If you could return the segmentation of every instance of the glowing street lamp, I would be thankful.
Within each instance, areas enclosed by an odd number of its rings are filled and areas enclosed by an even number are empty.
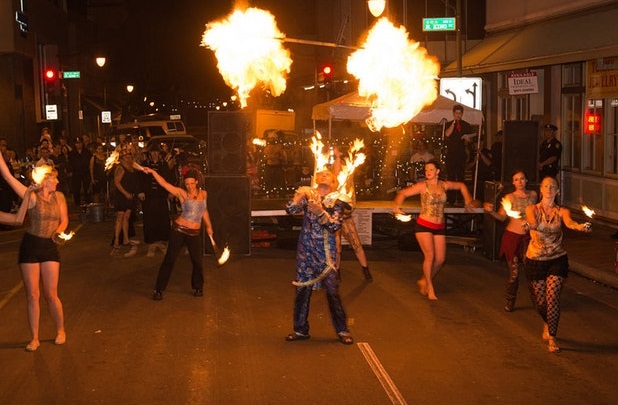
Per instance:
[[[96,59],[95,60],[97,65],[101,68],[105,66],[106,62],[106,58],[104,57],[96,57]]]
[[[369,10],[372,15],[377,18],[378,17],[383,13],[386,5],[386,0],[368,0],[367,2]]]
[[[134,86],[130,84],[129,83],[126,87],[126,89],[128,93],[132,93],[134,90]]]

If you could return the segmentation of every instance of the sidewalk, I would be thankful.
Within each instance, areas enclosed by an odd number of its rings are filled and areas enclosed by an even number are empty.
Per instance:
[[[615,233],[617,228],[612,228],[606,225],[593,222],[592,232],[587,234],[569,230],[565,231],[564,238],[564,245],[568,254],[571,271],[605,285],[618,289],[618,275],[615,270],[616,248],[618,240],[610,237]]]

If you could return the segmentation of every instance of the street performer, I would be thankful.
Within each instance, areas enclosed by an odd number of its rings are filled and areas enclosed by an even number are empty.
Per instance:
[[[512,176],[512,182],[515,187],[515,191],[504,196],[502,204],[497,212],[494,211],[494,207],[492,203],[485,203],[484,208],[494,219],[503,222],[508,220],[505,230],[502,236],[499,257],[505,256],[509,273],[506,284],[505,293],[506,302],[504,310],[511,313],[514,309],[519,285],[519,278],[520,270],[523,270],[523,263],[525,254],[530,238],[528,231],[524,228],[525,219],[524,219],[526,207],[537,202],[537,192],[526,188],[528,182],[526,174],[520,170],[515,170]],[[505,204],[512,213],[507,212]]]
[[[400,191],[394,201],[394,214],[399,215],[403,214],[401,206],[406,198],[416,195],[420,195],[421,205],[421,210],[414,227],[415,236],[423,253],[424,258],[422,266],[423,275],[417,282],[421,294],[426,296],[430,300],[437,300],[433,284],[433,280],[441,269],[446,259],[446,224],[444,214],[444,209],[446,202],[446,191],[451,190],[458,190],[464,198],[466,209],[473,209],[473,200],[465,184],[461,182],[439,180],[440,168],[440,163],[436,159],[428,161],[425,165],[425,180],[417,183]]]
[[[336,263],[337,259],[336,233],[341,227],[344,205],[336,191],[336,177],[330,170],[323,169],[316,174],[316,186],[312,188],[307,186],[300,187],[285,208],[288,214],[304,213],[302,228],[299,237],[297,248],[296,277],[294,283],[296,290],[296,295],[294,309],[294,332],[285,337],[287,341],[305,340],[310,338],[308,317],[310,300],[313,290],[324,286],[327,297],[333,325],[341,343],[348,345],[354,343],[347,327],[347,318],[339,295]]]

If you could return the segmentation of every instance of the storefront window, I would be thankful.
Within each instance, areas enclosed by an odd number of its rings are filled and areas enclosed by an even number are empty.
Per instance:
[[[563,144],[562,161],[562,166],[568,168],[577,170],[581,169],[581,142],[582,132],[581,128],[582,110],[582,96],[579,94],[568,94],[563,96],[562,104],[563,110],[562,122],[563,126],[560,140]]]
[[[583,137],[582,150],[582,169],[586,171],[591,171],[600,174],[602,173],[603,161],[603,148],[602,125],[597,130],[589,130],[585,128]],[[594,116],[599,117],[601,123],[603,120],[603,110],[604,100],[600,99],[592,99],[587,102],[586,114],[583,117]]]
[[[608,100],[606,110],[607,112],[605,116],[605,132],[606,140],[605,144],[606,148],[605,155],[605,174],[618,174],[618,98],[613,98]]]

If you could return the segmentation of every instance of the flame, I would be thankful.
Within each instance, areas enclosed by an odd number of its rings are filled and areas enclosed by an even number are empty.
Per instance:
[[[35,184],[40,185],[45,178],[45,176],[51,173],[52,173],[52,167],[47,165],[41,165],[43,166],[33,167],[31,175],[33,180]]]
[[[587,217],[591,218],[595,215],[595,211],[584,205],[582,205],[582,210]]]
[[[114,165],[119,163],[119,152],[115,149],[106,160],[104,168],[106,172],[107,171],[110,170]]]
[[[371,29],[361,49],[354,52],[348,59],[347,71],[359,79],[359,95],[372,101],[371,115],[366,121],[370,129],[375,132],[384,127],[395,127],[409,121],[421,111],[423,107],[432,103],[437,97],[437,78],[441,67],[436,59],[428,55],[427,50],[408,37],[405,27],[397,28],[385,18],[381,18]]]
[[[314,168],[314,182],[315,180],[315,174],[327,169],[330,162],[330,153],[323,153],[324,145],[322,141],[320,132],[316,131],[316,134],[312,137],[312,141],[309,146],[314,156],[315,163]]]
[[[226,84],[237,92],[241,108],[245,108],[251,91],[259,84],[268,89],[274,97],[281,95],[286,90],[286,75],[290,72],[291,60],[289,51],[282,46],[283,35],[277,27],[274,16],[270,12],[255,8],[249,8],[243,11],[237,10],[223,20],[207,24],[202,39],[201,45],[213,50],[217,59],[217,66]]]
[[[355,139],[348,152],[348,157],[341,159],[341,170],[337,175],[338,187],[337,192],[346,196],[352,200],[354,196],[354,189],[351,180],[355,169],[364,163],[366,159],[366,155],[359,151],[364,148],[364,142],[359,139]],[[332,163],[331,151],[324,152],[324,144],[321,139],[321,134],[317,131],[312,140],[310,147],[315,159],[313,182],[312,186],[315,188],[316,174],[329,168]]]
[[[337,178],[339,186],[338,188],[338,192],[343,193],[352,200],[354,196],[353,182],[349,181],[352,177],[355,169],[364,163],[366,159],[366,154],[359,152],[364,146],[363,140],[357,139],[356,138],[348,153],[348,158],[341,160],[341,171],[338,173]]]
[[[221,266],[226,263],[229,258],[231,253],[230,249],[226,246],[223,250],[221,255],[218,259],[218,265]]]
[[[254,145],[263,147],[266,146],[267,142],[265,139],[255,138],[253,138],[252,143]]]
[[[506,215],[512,218],[521,218],[521,212],[512,210],[512,204],[510,200],[504,197],[501,201],[503,207],[506,213]]]
[[[65,241],[67,241],[71,239],[75,234],[75,233],[76,232],[72,231],[67,234],[63,232],[59,234],[58,235],[59,238]]]
[[[401,214],[400,215],[399,213],[394,215],[396,219],[402,222],[407,222],[411,221],[412,217],[411,215]]]

